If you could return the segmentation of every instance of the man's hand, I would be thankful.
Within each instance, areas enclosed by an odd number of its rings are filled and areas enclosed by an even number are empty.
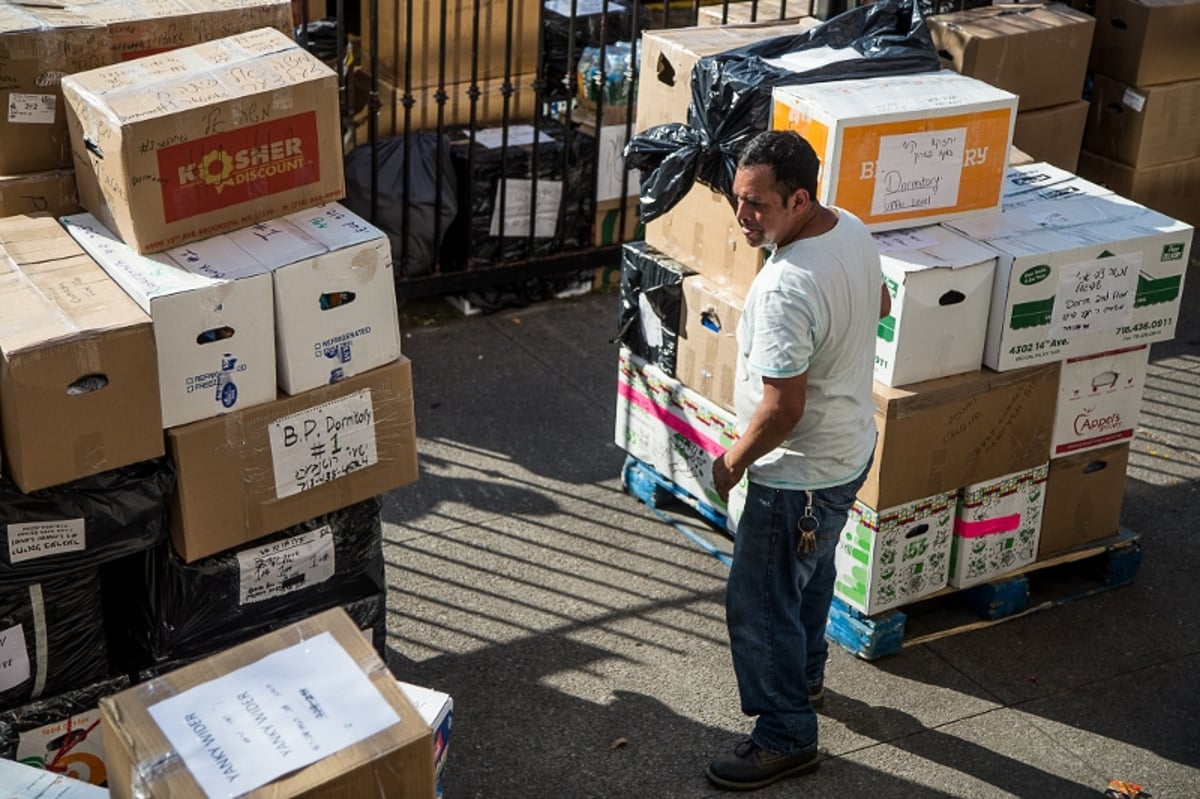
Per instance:
[[[725,453],[713,460],[711,471],[715,489],[722,501],[727,502],[730,490],[740,481],[745,471],[745,468],[734,470],[728,467]]]

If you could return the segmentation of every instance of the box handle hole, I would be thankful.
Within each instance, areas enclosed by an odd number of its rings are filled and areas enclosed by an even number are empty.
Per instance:
[[[77,396],[92,393],[100,390],[107,386],[109,382],[107,376],[103,374],[96,373],[86,375],[68,385],[66,392],[68,396]]]
[[[904,539],[911,539],[929,532],[929,523],[922,523],[917,525],[905,533]]]
[[[201,332],[197,337],[196,342],[199,346],[225,340],[233,337],[235,333],[234,329],[228,326],[223,326]]]
[[[966,299],[965,293],[955,290],[949,290],[940,297],[938,301],[939,305],[944,307],[961,303]]]
[[[322,293],[319,299],[319,307],[324,311],[350,304],[356,299],[356,293],[349,291]]]

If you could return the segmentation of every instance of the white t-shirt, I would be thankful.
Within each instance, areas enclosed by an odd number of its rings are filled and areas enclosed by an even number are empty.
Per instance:
[[[755,278],[746,298],[737,334],[739,348],[735,402],[739,429],[744,431],[763,396],[762,377],[788,378],[808,372],[806,406],[801,420],[782,444],[748,468],[751,479],[772,488],[813,489],[842,485],[860,474],[867,464],[876,439],[872,382],[882,274],[879,255],[864,224],[848,211],[833,209],[840,217],[834,228],[822,235],[798,240],[776,250]]]

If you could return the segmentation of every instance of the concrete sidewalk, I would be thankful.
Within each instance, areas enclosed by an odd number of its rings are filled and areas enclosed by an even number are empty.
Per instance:
[[[444,789],[447,799],[705,797],[720,794],[702,775],[709,758],[732,746],[750,726],[741,714],[728,651],[722,600],[726,567],[621,489],[622,452],[614,443],[617,295],[593,294],[490,315],[425,324],[408,317],[402,349],[413,361],[421,478],[388,496],[384,512],[389,579],[389,659],[398,678],[449,692],[456,708]],[[816,775],[776,784],[755,797],[1022,797],[1046,799],[1099,796],[1113,777],[1141,783],[1158,799],[1200,796],[1200,600],[1195,535],[1200,502],[1200,273],[1192,265],[1176,340],[1154,346],[1143,409],[1126,482],[1123,525],[1142,535],[1144,562],[1133,584],[1040,613],[910,647],[895,656],[868,663],[833,647],[820,744],[831,753]]]

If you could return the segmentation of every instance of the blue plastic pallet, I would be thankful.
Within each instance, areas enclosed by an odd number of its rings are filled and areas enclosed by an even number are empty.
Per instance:
[[[713,546],[710,542],[683,523],[661,510],[678,500],[689,506],[707,521],[722,531],[726,530],[726,515],[719,510],[689,494],[646,463],[632,456],[627,456],[622,472],[622,483],[626,490],[694,543],[726,565],[731,565],[731,556]]]
[[[918,644],[1056,607],[1132,583],[1143,559],[1139,534],[1122,528],[1116,536],[1030,565],[1017,574],[965,589],[947,589],[906,607],[908,611],[892,610],[868,617],[835,597],[830,613],[827,637],[851,653],[866,660],[873,660],[897,653],[905,646]],[[973,611],[978,618],[935,631],[906,636],[906,622],[936,600],[957,602]],[[1091,572],[1087,585],[1079,586],[1066,579],[1068,568],[1074,576],[1080,571]]]

